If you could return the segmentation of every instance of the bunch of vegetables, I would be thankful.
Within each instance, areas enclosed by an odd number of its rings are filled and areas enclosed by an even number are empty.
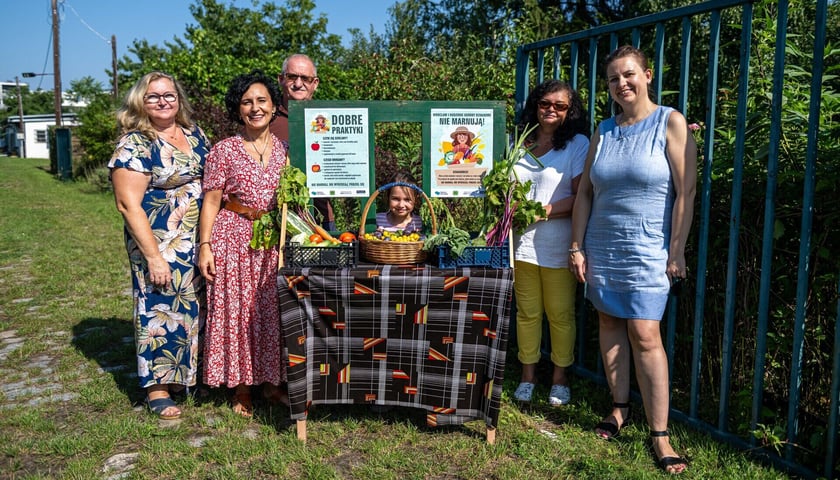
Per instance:
[[[537,126],[533,126],[521,134],[517,133],[512,144],[508,146],[505,157],[494,163],[492,170],[481,180],[485,191],[482,234],[486,238],[487,246],[501,246],[507,239],[511,231],[521,233],[539,217],[545,215],[545,211],[541,203],[528,198],[531,189],[532,181],[521,182],[513,166],[530,151],[524,145],[525,139]],[[538,166],[544,167],[537,158]]]
[[[414,242],[423,240],[426,237],[421,232],[412,230],[410,226],[406,229],[392,232],[384,230],[384,228],[380,226],[372,233],[364,233],[364,240],[379,241],[408,242]]]
[[[273,211],[260,217],[252,222],[252,236],[249,245],[252,249],[259,250],[270,249],[279,243],[280,234],[276,220],[277,212]]]
[[[459,228],[455,224],[454,219],[450,211],[444,202],[440,199],[435,198],[430,201],[429,207],[434,209],[438,223],[438,233],[428,236],[424,242],[423,250],[429,251],[433,251],[436,247],[445,245],[449,246],[452,257],[457,258],[461,256],[466,248],[472,244],[471,237],[469,233]],[[424,218],[424,224],[428,220]]]
[[[306,184],[306,176],[299,168],[288,165],[283,168],[276,193],[278,206],[285,204],[289,207],[286,216],[286,228],[293,236],[291,240],[297,243],[313,245],[323,246],[339,245],[342,241],[334,237],[317,223],[308,209],[309,199],[309,190]],[[278,213],[274,220],[279,226],[281,221],[281,214]]]

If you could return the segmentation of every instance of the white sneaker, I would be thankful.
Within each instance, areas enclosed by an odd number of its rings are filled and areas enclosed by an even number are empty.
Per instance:
[[[535,387],[535,383],[521,382],[518,386],[514,394],[514,398],[520,402],[531,402],[533,391]]]
[[[571,399],[571,392],[569,387],[562,385],[557,384],[552,386],[550,391],[549,398],[549,404],[552,406],[558,406],[565,405],[569,403]]]

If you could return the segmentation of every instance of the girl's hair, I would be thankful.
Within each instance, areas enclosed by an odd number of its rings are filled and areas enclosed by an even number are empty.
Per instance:
[[[646,54],[641,50],[629,45],[624,45],[617,48],[604,59],[603,65],[604,75],[606,76],[607,67],[613,62],[621,58],[631,56],[635,58],[641,67],[645,70],[650,70],[650,65],[649,60]],[[648,98],[655,103],[655,92],[652,84],[648,84]],[[622,107],[613,101],[612,106],[614,114],[622,113]]]
[[[140,78],[130,89],[126,95],[123,104],[117,111],[117,122],[122,134],[133,131],[139,131],[149,139],[153,141],[157,140],[158,136],[145,109],[145,96],[151,83],[162,78],[170,80],[173,84],[178,98],[178,111],[175,118],[177,124],[185,128],[193,128],[192,116],[194,112],[183,87],[173,76],[159,71],[153,71]]]
[[[556,150],[564,149],[568,143],[575,135],[580,134],[588,137],[590,133],[588,117],[579,94],[567,83],[559,80],[547,80],[531,91],[525,103],[517,129],[521,132],[533,126],[538,124],[537,103],[550,93],[565,91],[569,98],[569,108],[566,113],[564,122],[554,132],[552,139],[552,147]],[[535,129],[525,138],[528,143],[536,140],[537,133]]]
[[[388,183],[400,182],[415,185],[417,184],[414,178],[410,174],[402,172],[397,172],[391,179]],[[399,187],[404,189],[415,205],[415,209],[417,205],[417,193],[415,189],[408,187]],[[388,191],[387,199],[390,200],[391,192],[394,188],[398,188],[396,187],[391,187]]]
[[[240,75],[233,79],[225,96],[225,105],[229,119],[236,122],[241,125],[245,124],[240,115],[239,110],[241,100],[243,96],[253,84],[263,84],[266,88],[275,107],[276,108],[281,103],[281,95],[276,80],[268,76],[262,70],[256,69],[249,73]],[[276,115],[276,109],[272,114],[272,122]]]

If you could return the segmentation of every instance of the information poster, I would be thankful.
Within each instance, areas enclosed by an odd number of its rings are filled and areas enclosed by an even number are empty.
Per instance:
[[[307,184],[311,197],[369,197],[371,193],[369,182],[369,153],[368,108],[336,108],[327,110],[306,108],[304,112],[305,122]]]
[[[482,177],[493,168],[493,109],[431,109],[431,192],[434,197],[472,197],[483,196]]]

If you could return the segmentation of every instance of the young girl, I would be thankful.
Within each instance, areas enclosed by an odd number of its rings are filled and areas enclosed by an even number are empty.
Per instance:
[[[388,211],[376,213],[376,221],[378,229],[389,231],[403,231],[404,233],[417,232],[421,232],[423,228],[421,217],[414,212],[417,199],[417,192],[411,187],[398,185],[390,188],[387,195],[388,203]],[[389,183],[399,182],[414,185],[415,181],[407,174],[397,173]]]

